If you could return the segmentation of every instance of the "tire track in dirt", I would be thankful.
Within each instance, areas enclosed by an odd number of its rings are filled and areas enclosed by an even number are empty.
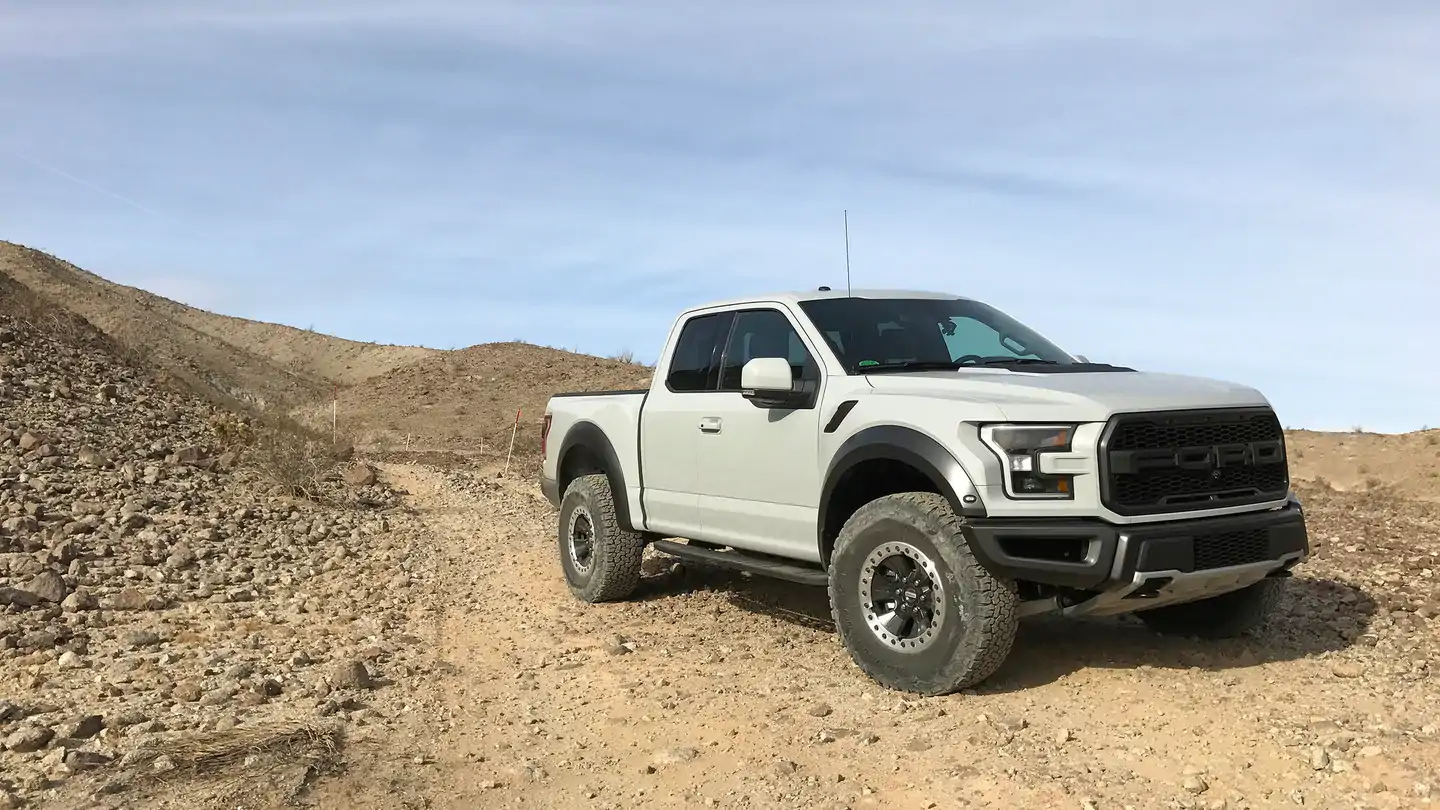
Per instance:
[[[1358,619],[1331,610],[1338,603],[1366,605],[1366,597],[1340,582],[1299,577],[1291,584],[1281,615],[1257,638],[1215,643],[1162,638],[1131,620],[1031,620],[1024,624],[1009,662],[982,689],[926,700],[882,689],[864,677],[839,645],[822,590],[719,572],[679,570],[663,557],[648,558],[640,593],[625,603],[586,606],[571,597],[561,576],[554,544],[554,512],[528,480],[390,464],[385,471],[405,491],[434,536],[441,587],[431,595],[437,676],[411,730],[421,761],[388,782],[393,806],[554,808],[785,807],[850,808],[1015,807],[1288,807],[1350,799],[1345,806],[1408,807],[1423,799],[1439,768],[1440,745],[1427,710],[1440,690],[1423,678],[1407,681],[1334,629]],[[426,797],[423,805],[400,800],[411,792]]]

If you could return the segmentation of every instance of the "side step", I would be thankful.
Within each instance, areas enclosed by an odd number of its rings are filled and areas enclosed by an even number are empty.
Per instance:
[[[793,563],[779,562],[734,551],[720,551],[668,540],[657,540],[650,543],[656,550],[682,559],[794,582],[802,584],[823,587],[828,586],[828,575],[819,568]]]

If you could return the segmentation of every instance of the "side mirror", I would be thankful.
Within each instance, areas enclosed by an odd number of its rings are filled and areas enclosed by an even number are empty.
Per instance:
[[[755,405],[762,408],[793,408],[801,406],[807,398],[806,394],[793,380],[791,367],[787,359],[775,357],[762,357],[749,360],[741,369],[741,394]]]
[[[1075,355],[1075,357],[1079,362],[1083,364],[1087,364],[1091,361],[1084,355]]]

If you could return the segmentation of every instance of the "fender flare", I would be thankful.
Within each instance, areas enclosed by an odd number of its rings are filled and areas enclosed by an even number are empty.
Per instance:
[[[618,523],[623,530],[634,530],[629,509],[628,491],[625,484],[623,468],[609,438],[599,426],[587,419],[575,423],[569,428],[560,444],[557,468],[557,487],[561,499],[573,476],[566,477],[566,460],[574,449],[584,449],[599,458],[610,486]]]
[[[835,452],[825,474],[820,501],[817,528],[817,542],[824,559],[825,528],[828,524],[828,513],[834,492],[849,471],[863,462],[879,459],[900,461],[923,473],[946,499],[956,514],[966,517],[986,517],[986,511],[978,491],[969,475],[954,455],[935,439],[915,429],[894,425],[878,425],[860,430],[846,439]]]

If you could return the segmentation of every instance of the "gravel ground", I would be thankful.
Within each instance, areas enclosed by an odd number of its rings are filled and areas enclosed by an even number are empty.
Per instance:
[[[433,539],[440,590],[432,595],[437,672],[398,752],[366,763],[367,779],[333,783],[322,804],[339,807],[712,807],[921,808],[1045,806],[1085,808],[1416,807],[1430,804],[1440,783],[1440,688],[1432,671],[1440,641],[1434,606],[1440,519],[1432,505],[1306,490],[1317,550],[1290,583],[1278,615],[1256,636],[1217,643],[1158,637],[1133,619],[1027,621],[1008,664],[982,688],[942,699],[916,699],[874,686],[841,650],[820,590],[683,567],[654,556],[639,595],[625,603],[586,607],[566,592],[554,552],[554,513],[527,478],[498,479],[493,473],[393,464],[385,472],[406,490]]]
[[[65,329],[10,316],[0,320],[0,706],[0,808],[62,801],[53,789],[84,773],[84,787],[115,793],[126,807],[136,799],[122,790],[137,771],[123,756],[208,734],[255,741],[304,719],[323,732],[331,721],[357,726],[386,722],[368,697],[388,677],[402,676],[416,640],[405,634],[414,594],[422,585],[416,554],[417,527],[389,488],[366,481],[374,472],[355,465],[322,482],[321,502],[286,497],[216,444],[214,409],[124,364],[98,334],[73,321]],[[143,771],[161,775],[186,763],[152,752]]]

